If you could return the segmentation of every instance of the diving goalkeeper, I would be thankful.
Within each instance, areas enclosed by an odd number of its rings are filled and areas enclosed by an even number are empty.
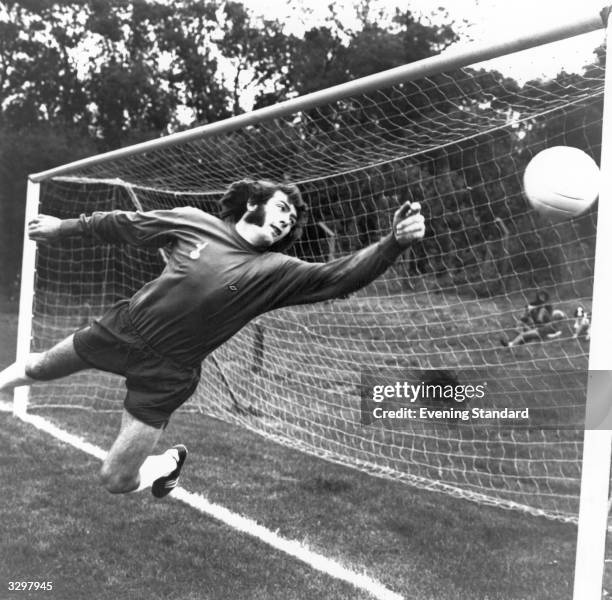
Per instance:
[[[282,253],[300,237],[308,211],[296,186],[248,180],[233,183],[221,199],[221,219],[191,207],[145,212],[98,212],[72,220],[39,215],[28,224],[28,236],[38,243],[50,243],[63,237],[78,236],[97,242],[166,248],[168,259],[162,274],[136,292],[132,298],[117,302],[100,319],[73,334],[46,352],[30,354],[25,362],[12,365],[0,373],[0,391],[56,379],[89,368],[124,375],[127,389],[120,430],[101,467],[101,484],[111,493],[123,493],[151,487],[153,495],[161,498],[174,489],[187,454],[186,447],[180,444],[159,455],[151,455],[172,413],[192,395],[198,385],[202,360],[259,314],[285,306],[318,302],[349,294],[379,277],[411,242],[424,237],[424,220],[417,203],[406,203],[394,214],[393,231],[380,241],[346,257],[323,263],[309,263]]]

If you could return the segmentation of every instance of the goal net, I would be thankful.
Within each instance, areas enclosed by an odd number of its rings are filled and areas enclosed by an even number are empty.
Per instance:
[[[325,261],[344,256],[380,239],[389,230],[395,209],[407,200],[420,201],[427,225],[426,239],[413,245],[381,278],[351,296],[313,305],[286,308],[260,316],[205,361],[201,383],[193,398],[180,409],[231,421],[285,445],[376,475],[486,503],[566,520],[577,519],[588,352],[587,337],[573,338],[574,311],[579,304],[589,313],[592,299],[596,209],[553,226],[530,208],[522,190],[522,174],[532,155],[553,144],[579,147],[599,162],[604,69],[596,63],[580,74],[562,74],[553,79],[523,82],[478,65],[433,73],[236,128],[203,133],[188,140],[73,169],[41,181],[39,212],[65,218],[106,210],[150,210],[190,205],[218,215],[218,200],[231,183],[244,177],[297,183],[310,207],[310,222],[300,243],[291,251],[306,261]],[[164,269],[163,256],[155,250],[113,245],[92,245],[75,238],[37,249],[32,351],[42,351],[97,317],[118,300],[128,297]],[[122,409],[123,381],[110,374],[86,372],[30,391],[29,409],[70,406],[113,411]],[[418,409],[415,418],[377,418],[374,408],[398,406],[403,402],[380,404],[373,399],[373,384],[440,382],[440,378],[484,391],[464,401],[421,398],[404,406]],[[557,312],[551,338],[507,348],[500,343],[520,331],[525,305],[544,289]],[[507,411],[471,418],[472,409]],[[520,65],[524,58],[519,52],[506,60]],[[466,420],[457,410],[470,410]]]

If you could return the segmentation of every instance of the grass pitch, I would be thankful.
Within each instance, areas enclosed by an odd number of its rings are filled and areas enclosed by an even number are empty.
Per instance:
[[[469,599],[531,600],[571,598],[576,527],[479,505],[440,494],[416,490],[398,482],[379,479],[278,446],[252,433],[209,418],[184,413],[176,415],[163,438],[164,446],[180,441],[190,446],[190,459],[180,484],[217,502],[360,572],[364,571],[404,597],[422,600]],[[113,497],[96,486],[95,476],[99,462],[2,412],[0,471],[4,485],[2,508],[3,535],[0,556],[1,598],[47,597],[62,600],[135,598],[160,599],[367,599],[368,594],[322,574],[248,536],[236,532],[173,500],[156,501],[147,493]],[[41,413],[66,430],[106,449],[119,426],[119,414],[57,409]],[[15,314],[4,314],[0,320],[0,365],[9,364],[14,353]],[[51,580],[55,584],[52,592],[7,592],[9,580]]]

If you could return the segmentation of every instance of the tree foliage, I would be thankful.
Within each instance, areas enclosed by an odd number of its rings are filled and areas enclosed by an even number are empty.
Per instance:
[[[179,105],[189,109],[197,122],[207,122],[229,115],[227,91],[217,76],[218,66],[212,51],[214,33],[218,28],[216,3],[187,0],[171,3],[137,0],[127,3],[122,1],[78,0],[59,2],[30,0],[4,2],[8,20],[2,23],[3,43],[1,48],[2,80],[1,85],[2,125],[17,128],[40,122],[80,129],[97,140],[101,149],[111,148],[165,132],[177,123],[176,112]]]

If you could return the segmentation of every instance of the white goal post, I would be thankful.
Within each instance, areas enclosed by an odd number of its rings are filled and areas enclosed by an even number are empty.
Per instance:
[[[581,495],[575,571],[574,576],[574,600],[602,598],[602,585],[605,565],[604,561],[609,514],[610,476],[612,437],[612,420],[609,415],[601,424],[596,419],[590,420],[589,416],[602,405],[609,407],[612,403],[612,388],[604,386],[604,395],[594,379],[601,373],[607,374],[602,378],[607,381],[612,370],[612,342],[609,334],[612,330],[612,316],[607,303],[612,291],[612,273],[608,264],[612,251],[612,153],[612,69],[606,69],[602,129],[601,174],[601,187],[599,196],[592,322],[593,329],[590,343],[589,370],[594,376],[589,379],[587,398],[585,431],[581,479]],[[606,33],[607,59],[611,58],[612,36],[612,24],[608,22]]]
[[[575,599],[599,598],[603,573],[610,469],[611,433],[590,422],[584,430],[584,414],[595,397],[586,387],[588,371],[612,372],[611,320],[605,304],[612,291],[612,277],[604,262],[612,255],[612,159],[610,155],[610,75],[597,65],[583,76],[560,77],[549,84],[518,84],[474,64],[604,28],[599,13],[581,20],[485,45],[473,45],[228,119],[30,175],[25,223],[39,211],[66,218],[97,210],[147,210],[190,204],[214,213],[217,201],[230,182],[244,177],[282,179],[298,184],[313,209],[313,229],[295,251],[305,260],[323,260],[355,251],[387,232],[394,209],[407,198],[420,200],[431,228],[423,245],[411,250],[378,281],[350,297],[311,307],[297,307],[264,315],[213,354],[195,399],[184,407],[239,424],[280,443],[379,476],[481,503],[578,524]],[[90,246],[72,238],[54,249],[37,248],[25,238],[22,270],[17,358],[47,347],[97,316],[120,297],[127,297],[164,268],[160,256],[146,250]],[[375,370],[390,377],[399,372],[451,371],[467,384],[470,377],[486,384],[491,408],[534,409],[536,425],[462,424],[459,418],[410,422],[408,426],[364,420],[363,375]],[[553,228],[530,210],[521,191],[521,174],[531,155],[548,145],[575,145],[600,158],[603,184],[597,210]],[[39,391],[16,389],[14,414],[62,405],[115,411],[120,393],[115,376],[76,376]],[[559,309],[559,338],[510,350],[497,342],[513,328],[525,301],[544,286]],[[571,311],[580,302],[593,314],[591,343],[571,336]]]

